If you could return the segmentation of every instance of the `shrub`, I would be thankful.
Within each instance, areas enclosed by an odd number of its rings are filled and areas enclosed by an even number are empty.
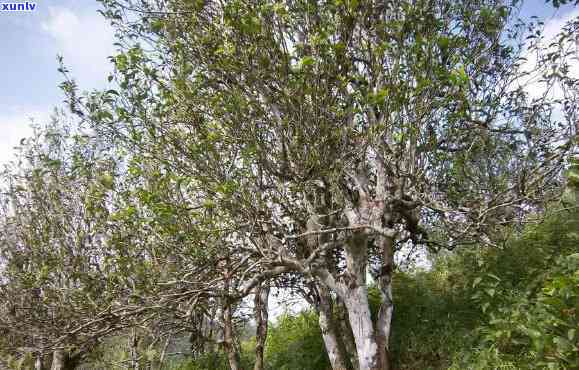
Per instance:
[[[317,315],[311,311],[306,311],[293,316],[287,314],[280,317],[277,325],[271,327],[269,333],[266,345],[266,361],[268,369],[283,370],[326,370],[331,368],[325,349],[320,329],[319,328]]]

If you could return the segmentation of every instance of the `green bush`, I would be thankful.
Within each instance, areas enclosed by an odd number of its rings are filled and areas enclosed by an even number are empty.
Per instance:
[[[479,314],[473,304],[455,289],[455,282],[444,264],[438,262],[432,271],[417,271],[410,273],[398,273],[395,277],[394,295],[395,311],[393,320],[392,355],[396,367],[400,369],[446,369],[452,361],[452,356],[463,348],[465,339],[476,325]]]
[[[199,357],[194,359],[180,360],[173,361],[168,367],[169,370],[229,370],[229,366],[226,354],[222,351],[212,351],[206,353]],[[240,361],[242,369],[252,369],[255,359],[255,343],[253,338],[251,340],[241,343],[240,354]]]
[[[522,236],[512,241],[503,249],[488,251],[480,261],[479,274],[472,274],[472,297],[484,315],[484,319],[477,331],[478,344],[473,349],[467,347],[455,362],[454,368],[482,369],[497,368],[532,369],[540,368],[555,369],[579,369],[579,340],[576,332],[579,325],[577,314],[579,307],[579,217],[577,211],[562,211],[550,216],[541,224],[527,228]]]
[[[266,361],[268,369],[277,370],[326,370],[331,368],[325,349],[320,329],[318,323],[318,317],[314,312],[306,311],[293,316],[286,314],[279,318],[277,325],[270,327],[269,334],[266,345]]]
[[[171,370],[229,370],[226,356],[221,352],[209,352],[198,358],[194,360],[193,359],[181,361],[177,361],[171,364],[168,368]]]

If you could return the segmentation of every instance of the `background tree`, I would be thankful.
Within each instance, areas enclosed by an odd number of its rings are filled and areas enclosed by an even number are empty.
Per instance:
[[[2,329],[9,340],[8,347],[14,353],[35,352],[41,363],[44,355],[54,351],[52,369],[71,369],[92,351],[101,338],[123,324],[115,320],[110,310],[116,288],[105,277],[102,250],[106,236],[107,194],[114,186],[115,163],[113,158],[107,157],[97,143],[73,127],[64,115],[55,115],[52,123],[45,128],[37,130],[34,137],[22,142],[19,155],[12,168],[4,173],[3,182],[6,188],[2,195],[1,237],[3,266],[1,291],[2,301],[6,306],[0,320]]]

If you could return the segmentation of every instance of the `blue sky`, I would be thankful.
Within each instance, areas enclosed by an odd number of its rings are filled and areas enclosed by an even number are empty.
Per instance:
[[[30,134],[29,122],[31,117],[38,123],[48,120],[53,108],[62,103],[62,95],[57,87],[62,78],[57,71],[57,54],[63,55],[65,62],[82,89],[87,90],[106,87],[106,76],[112,70],[106,57],[114,53],[114,40],[113,31],[106,21],[96,11],[100,5],[94,0],[46,0],[37,2],[36,11],[27,13],[0,13],[0,164],[8,162],[12,156],[14,146],[24,137]],[[556,30],[570,14],[579,15],[576,8],[567,6],[556,12],[542,0],[527,0],[522,11],[522,16],[538,15],[545,19],[548,28]],[[1,3],[10,1],[0,0]]]
[[[79,77],[86,79],[89,84],[96,85],[106,77],[102,75],[106,70],[106,54],[112,53],[112,30],[97,12],[97,2],[90,0],[78,1],[54,0],[38,3],[36,12],[22,13],[0,13],[0,35],[2,35],[2,55],[0,61],[0,67],[3,72],[0,93],[2,108],[6,105],[19,105],[24,104],[43,105],[54,103],[55,89],[60,79],[56,71],[56,54],[64,54],[72,65],[78,67]]]
[[[58,87],[62,79],[58,71],[57,55],[61,55],[82,89],[88,90],[106,86],[106,78],[111,69],[107,56],[114,54],[114,31],[97,11],[99,4],[94,0],[47,0],[37,1],[36,11],[26,13],[0,13],[0,164],[8,162],[12,156],[14,146],[24,137],[30,135],[30,117],[40,124],[48,120],[54,107],[62,104],[63,97]],[[0,0],[1,4],[8,0]]]

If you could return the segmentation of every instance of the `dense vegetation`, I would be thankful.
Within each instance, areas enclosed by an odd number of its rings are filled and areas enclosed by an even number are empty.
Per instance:
[[[519,1],[485,0],[318,1],[214,0],[102,0],[102,13],[117,29],[118,53],[110,58],[116,71],[108,77],[110,89],[83,93],[62,62],[67,108],[56,111],[52,121],[21,142],[18,156],[3,172],[0,205],[0,359],[8,367],[62,370],[78,368],[180,369],[329,369],[340,370],[538,368],[573,369],[579,365],[578,325],[579,82],[571,69],[577,58],[576,39],[577,19],[565,24],[553,40],[542,37],[541,24],[518,20]],[[279,294],[291,297],[303,309],[272,318],[272,307],[280,303]],[[415,256],[427,257],[432,266],[410,261]]]
[[[552,213],[545,221],[528,226],[521,236],[496,249],[477,249],[437,258],[432,269],[427,271],[420,270],[396,274],[395,304],[397,308],[393,324],[395,334],[392,341],[396,369],[532,369],[543,368],[572,369],[579,364],[577,329],[579,325],[577,310],[579,306],[579,211],[575,209]],[[268,369],[303,369],[322,370],[330,368],[314,313],[308,311],[295,316],[282,316],[271,331],[266,352],[266,361]]]
[[[579,325],[577,310],[579,306],[579,210],[554,207],[546,218],[527,226],[521,236],[512,239],[500,248],[471,250],[437,257],[431,269],[421,269],[396,273],[395,288],[396,314],[393,321],[394,333],[404,333],[391,338],[396,369],[532,369],[541,368],[572,369],[579,363],[578,340],[576,332]],[[316,314],[312,311],[304,311],[296,315],[288,314],[280,316],[270,329],[265,354],[266,369],[324,370],[330,368]],[[227,362],[221,351],[206,353],[203,358],[192,361],[179,359],[172,362],[171,369],[228,369]],[[249,337],[242,344],[242,362],[248,367],[253,362],[254,338]],[[91,366],[106,366],[106,362],[98,361]],[[378,308],[378,292],[373,307]],[[105,346],[106,351],[114,352],[111,347]]]

